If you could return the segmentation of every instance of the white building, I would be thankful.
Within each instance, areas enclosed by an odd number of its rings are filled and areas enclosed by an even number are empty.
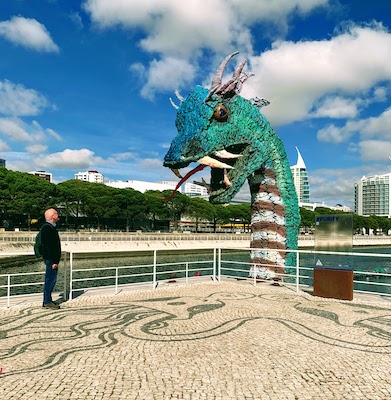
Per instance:
[[[391,193],[391,187],[390,183],[391,179],[391,173],[380,175],[376,175],[367,177],[363,176],[360,181],[355,182],[355,211],[358,215],[367,216],[373,215],[391,218],[391,205],[390,201]]]
[[[297,164],[290,167],[292,174],[297,195],[299,203],[310,203],[310,192],[308,176],[306,169],[306,166],[302,157],[297,147],[296,148],[298,156]]]
[[[209,198],[208,192],[206,188],[200,185],[198,185],[194,183],[185,183],[184,188],[184,194],[185,194],[190,197],[199,197],[208,200]]]
[[[160,191],[169,190],[174,190],[178,182],[171,181],[151,182],[132,180],[123,181],[117,180],[119,181],[109,181],[105,183],[108,186],[121,189],[131,188],[140,192],[143,193],[148,190],[156,190]],[[179,188],[178,191],[181,192],[181,188]]]
[[[318,207],[329,208],[330,210],[334,210],[346,212],[350,212],[352,211],[350,207],[339,204],[338,204],[334,206],[329,205],[323,202],[315,202],[311,203],[299,203],[299,206],[308,210],[313,211]]]
[[[74,175],[75,179],[84,181],[88,182],[97,183],[102,183],[104,182],[104,178],[102,174],[101,175],[98,171],[92,170],[88,170],[90,171],[82,172],[78,172],[78,173]]]
[[[52,173],[50,173],[43,171],[30,171],[29,174],[32,174],[43,180],[48,180],[46,181],[52,182]]]

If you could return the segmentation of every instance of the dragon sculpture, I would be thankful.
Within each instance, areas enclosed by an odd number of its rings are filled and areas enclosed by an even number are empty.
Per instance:
[[[217,69],[209,90],[197,85],[185,100],[176,90],[175,94],[180,101],[179,107],[170,99],[173,106],[177,109],[176,124],[178,134],[173,140],[164,160],[164,166],[170,168],[181,179],[177,188],[194,174],[208,166],[212,169],[210,183],[202,182],[208,188],[210,203],[227,204],[238,192],[247,178],[251,194],[251,259],[250,276],[266,279],[276,279],[285,272],[285,267],[294,266],[296,254],[288,249],[297,249],[298,231],[300,220],[297,197],[289,164],[283,144],[259,109],[270,103],[266,100],[257,98],[248,100],[239,95],[245,81],[254,74],[242,71],[247,61],[242,61],[237,67],[232,76],[226,83],[222,83],[222,77],[226,66],[230,59],[239,52],[235,52],[226,57]],[[182,178],[179,170],[193,162],[200,164]]]

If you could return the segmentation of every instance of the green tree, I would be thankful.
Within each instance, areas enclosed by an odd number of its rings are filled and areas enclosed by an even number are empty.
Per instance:
[[[112,217],[118,213],[117,205],[118,207],[118,202],[116,202],[116,192],[121,189],[117,189],[101,184],[85,182],[87,190],[87,196],[85,205],[84,210],[87,216],[95,219],[98,230],[101,228],[102,219],[106,217]]]
[[[245,231],[247,225],[248,226],[249,226],[251,222],[251,205],[249,204],[239,204],[237,205],[231,204],[227,206],[227,208],[230,214],[231,226],[232,227],[237,224],[242,224]]]
[[[302,207],[300,209],[300,214],[301,220],[300,227],[307,228],[313,228],[315,224],[315,212],[306,209]]]
[[[169,212],[170,220],[173,221],[175,229],[177,230],[179,222],[182,216],[186,211],[190,203],[190,198],[187,196],[178,192],[176,192],[174,196],[169,200],[165,201]],[[163,198],[169,198],[172,192],[171,190],[167,190],[162,192]]]
[[[200,220],[212,221],[214,217],[215,211],[213,206],[207,201],[203,199],[195,197],[196,198],[191,198],[188,206],[185,213],[195,220],[195,224],[196,232],[198,232],[198,228]]]
[[[214,211],[213,220],[213,230],[216,234],[217,224],[226,224],[230,222],[230,213],[226,206],[219,204],[213,204]]]
[[[31,227],[31,220],[40,218],[46,209],[55,206],[54,198],[56,190],[56,186],[48,181],[39,178],[31,174],[8,170],[4,168],[0,168],[0,207],[2,216],[2,220],[16,216],[23,215],[29,230]]]
[[[149,190],[144,193],[145,198],[148,206],[148,216],[151,220],[152,224],[152,229],[155,230],[156,228],[156,220],[168,220],[170,216],[170,212],[164,199],[164,195],[161,191],[157,191]]]
[[[137,219],[143,218],[147,215],[148,211],[148,204],[144,195],[140,192],[130,188],[125,189],[118,189],[115,195],[114,199],[119,212],[119,215],[126,219],[126,232],[134,229],[134,221]]]
[[[58,202],[61,206],[62,212],[65,218],[65,223],[66,229],[68,226],[68,220],[69,216],[76,217],[77,225],[80,225],[78,221],[80,217],[85,215],[85,207],[86,207],[89,190],[90,187],[88,183],[80,180],[73,179],[71,180],[65,181],[57,185],[57,194]]]

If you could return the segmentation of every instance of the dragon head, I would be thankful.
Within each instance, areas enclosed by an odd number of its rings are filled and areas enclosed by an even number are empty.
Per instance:
[[[250,100],[243,98],[239,94],[243,84],[252,74],[248,73],[241,73],[246,61],[241,62],[228,82],[222,84],[222,77],[226,64],[237,52],[226,57],[217,70],[209,90],[197,85],[185,100],[176,90],[176,95],[181,102],[179,108],[170,100],[177,110],[176,123],[178,134],[172,142],[169,150],[165,156],[163,166],[171,168],[178,177],[182,178],[177,187],[184,183],[190,176],[208,166],[212,169],[210,183],[202,182],[208,189],[211,203],[228,203],[238,192],[248,177],[260,168],[267,160],[267,144],[273,132],[266,118],[259,112],[259,108],[268,104],[267,100],[257,98]],[[186,167],[193,162],[198,162],[199,166],[190,171],[183,179],[178,169]]]

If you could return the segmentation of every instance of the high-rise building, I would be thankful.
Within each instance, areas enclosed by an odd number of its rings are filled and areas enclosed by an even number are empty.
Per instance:
[[[363,176],[360,181],[355,182],[355,211],[358,215],[367,216],[373,215],[391,218],[391,205],[390,201],[391,193],[391,173],[380,175],[376,175],[367,177]]]
[[[104,182],[104,178],[102,174],[101,175],[98,171],[92,170],[88,170],[90,171],[83,172],[79,172],[73,176],[75,176],[75,179],[89,182],[96,183],[102,183]]]
[[[306,166],[302,157],[297,147],[296,148],[298,155],[297,164],[290,167],[292,174],[296,191],[298,198],[299,203],[310,203],[310,192],[308,176],[306,169]]]
[[[31,171],[29,173],[34,175],[43,180],[48,180],[46,181],[52,182],[52,173],[48,173],[44,171]]]
[[[1,159],[0,157],[0,167],[5,167],[6,165],[6,160],[5,159]]]

